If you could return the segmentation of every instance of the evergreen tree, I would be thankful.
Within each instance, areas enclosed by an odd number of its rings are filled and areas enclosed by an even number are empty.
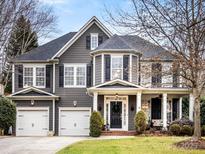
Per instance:
[[[32,31],[32,27],[30,22],[28,18],[27,20],[22,14],[17,20],[13,27],[10,38],[9,39],[7,47],[5,51],[6,55],[7,62],[7,68],[5,72],[3,72],[4,74],[3,78],[3,82],[5,86],[5,92],[11,93],[11,66],[9,63],[11,60],[17,56],[29,51],[38,46],[38,44],[37,35],[35,31]]]

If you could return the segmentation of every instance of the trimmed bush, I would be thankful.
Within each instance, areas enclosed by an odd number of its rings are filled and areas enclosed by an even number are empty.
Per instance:
[[[181,135],[187,135],[191,136],[193,134],[193,130],[191,126],[187,125],[183,125],[181,129]]]
[[[135,120],[135,128],[137,133],[143,133],[146,129],[147,125],[146,120],[146,116],[144,112],[142,111],[138,111],[140,112],[136,113],[135,118],[134,122]]]
[[[173,121],[170,125],[177,124],[181,127],[185,125],[193,126],[193,122],[188,119],[184,118],[181,119]]]
[[[2,97],[0,97],[0,129],[5,130],[9,130],[7,129],[11,126],[14,126],[15,125],[16,115],[16,108],[14,103],[10,100],[6,98]]]
[[[180,131],[181,129],[179,124],[172,124],[169,129],[170,131],[173,135],[177,135],[177,137],[180,133]]]
[[[98,112],[96,112],[94,111],[91,116],[90,119],[90,136],[95,137],[99,137],[101,134],[103,124],[101,114]]]
[[[201,130],[201,135],[204,136],[205,136],[205,125],[202,125]]]

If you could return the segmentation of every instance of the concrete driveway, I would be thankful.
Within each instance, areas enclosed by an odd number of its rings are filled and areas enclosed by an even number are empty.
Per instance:
[[[54,154],[61,149],[67,146],[82,140],[88,139],[88,136],[87,138],[85,137],[8,137],[4,138],[0,138],[0,153],[3,154]]]

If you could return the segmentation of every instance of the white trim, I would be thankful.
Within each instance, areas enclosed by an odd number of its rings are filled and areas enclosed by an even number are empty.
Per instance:
[[[16,92],[15,91],[15,66],[16,65],[12,64],[12,93]]]
[[[93,111],[98,111],[98,107],[97,109],[98,105],[98,94],[99,93],[95,92],[93,94]]]
[[[101,60],[102,58],[101,63],[102,61],[101,66],[101,83],[104,83],[104,54],[101,54]]]
[[[53,99],[53,132],[55,135],[55,99]]]
[[[85,88],[87,84],[87,67],[85,66],[88,66],[84,63],[65,63],[64,66],[64,88]],[[74,85],[65,85],[65,68],[67,67],[73,67],[74,69]],[[79,67],[84,67],[85,69],[85,85],[77,85],[77,68]]]
[[[98,46],[98,33],[91,33],[90,36],[90,50],[95,50]],[[97,38],[96,43],[97,41],[97,46],[96,47],[92,47],[92,42],[93,44],[92,40],[93,42],[92,38],[95,37]]]
[[[29,110],[35,111],[39,111],[37,110],[42,111],[47,111],[48,113],[48,119],[47,123],[48,129],[48,133],[50,131],[49,128],[50,116],[50,112],[49,107],[16,107],[16,112],[17,110],[16,115],[16,136],[20,136],[17,134],[17,130],[18,126],[17,127],[18,122],[18,118],[17,118],[19,110],[20,111],[28,111],[26,110],[30,111]]]
[[[24,93],[28,91],[28,92],[34,90],[34,91],[49,95],[50,96],[58,97],[56,95],[49,93],[40,89],[38,89],[34,87],[27,87],[27,88],[14,93],[10,95],[9,96],[9,97],[13,96],[17,94]],[[27,97],[32,97],[30,96],[24,96]],[[38,96],[33,96],[36,97]],[[47,96],[42,96],[45,97]]]
[[[53,93],[55,93],[55,84],[56,86],[55,79],[55,63],[53,63]]]
[[[95,86],[95,74],[96,76],[95,72],[96,60],[96,56],[93,56],[93,86]]]
[[[111,52],[113,51],[124,52],[122,53],[127,54],[129,54],[126,52],[129,52],[137,54],[141,54],[143,53],[134,49],[99,49],[97,50],[91,51],[90,54],[93,55],[96,53],[101,52],[106,52],[106,54],[110,53],[111,54],[116,54]]]
[[[132,82],[132,66],[133,68],[132,63],[132,56],[134,55],[130,54],[129,57],[129,63],[130,61],[129,66],[129,82]]]
[[[112,35],[112,33],[98,20],[95,16],[91,18],[77,33],[60,49],[51,59],[53,59],[62,55],[80,36],[82,36],[85,31],[91,27],[94,23],[109,37],[113,36]]]
[[[119,98],[122,97],[127,98],[124,100],[117,100],[119,99],[111,100],[107,100],[106,97],[116,97],[113,95],[114,96],[110,95],[104,95],[104,120],[106,125],[108,123],[109,125],[110,127],[110,102],[114,101],[118,101],[122,102],[122,128],[110,128],[110,130],[121,130],[128,131],[129,120],[128,115],[129,117],[129,110],[128,112],[129,108],[129,103],[128,96],[119,96]],[[108,122],[107,121],[106,117],[107,113],[106,108],[106,104],[108,104]],[[124,105],[126,105],[126,113],[124,113]],[[124,114],[126,117],[126,123],[124,126],[125,121],[124,120]]]
[[[77,111],[89,111],[91,117],[91,108],[89,107],[58,107],[59,112],[58,113],[59,124],[58,127],[58,135],[61,136],[61,134],[59,133],[61,133],[60,129],[61,123],[61,119],[60,115],[61,111],[74,111],[72,110]]]
[[[23,87],[24,88],[30,87],[25,85],[24,76],[24,72],[25,70],[24,69],[27,68],[32,68],[33,70],[33,77],[32,75],[33,79],[33,85],[32,86],[39,88],[45,88],[46,86],[46,65],[44,64],[23,64]],[[36,86],[36,76],[37,78],[36,73],[36,68],[44,68],[44,85],[42,86]]]
[[[182,117],[182,101],[183,97],[180,97],[179,102],[179,119],[183,118]]]

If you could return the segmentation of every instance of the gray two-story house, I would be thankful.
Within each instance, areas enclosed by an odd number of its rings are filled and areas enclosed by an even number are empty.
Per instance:
[[[190,95],[190,103],[189,118],[193,120],[193,99],[192,95],[188,89],[181,86],[177,81],[180,81],[174,73],[168,74],[153,73],[156,69],[159,72],[170,70],[173,64],[173,60],[169,53],[164,49],[145,40],[135,35],[113,35],[96,17],[92,17],[78,32],[71,32],[62,36],[16,58],[13,62],[12,88],[13,92],[9,97],[15,102],[17,107],[16,128],[16,136],[45,136],[54,134],[59,136],[72,135],[89,135],[89,124],[90,116],[92,111],[99,111],[104,119],[104,122],[111,131],[127,131],[134,130],[134,117],[137,111],[143,110],[146,113],[148,121],[153,123],[154,126],[159,126],[166,129],[169,123],[174,120],[182,117],[182,97],[186,95]],[[152,60],[156,57],[159,61]]]

